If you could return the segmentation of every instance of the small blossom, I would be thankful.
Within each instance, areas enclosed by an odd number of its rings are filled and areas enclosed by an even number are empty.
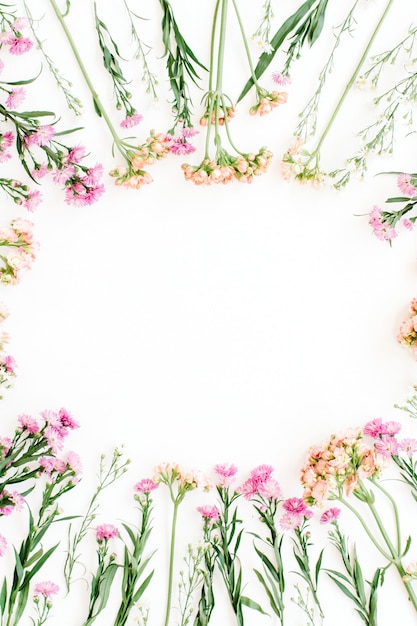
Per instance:
[[[18,417],[18,423],[19,425],[18,430],[21,431],[25,430],[32,434],[36,434],[39,430],[39,424],[34,417],[24,414],[19,416]]]
[[[300,515],[303,515],[308,508],[302,498],[293,497],[284,501],[282,506],[286,511]]]
[[[323,513],[320,518],[320,523],[323,524],[335,522],[339,517],[341,511],[340,509],[336,507],[332,507],[323,512]]]
[[[139,493],[148,494],[152,491],[158,488],[159,484],[156,482],[149,478],[144,478],[134,485],[134,490]]]
[[[275,71],[272,74],[272,79],[277,85],[282,86],[286,86],[292,82],[290,77],[279,72]]]
[[[12,89],[9,95],[6,100],[6,106],[10,109],[14,109],[18,108],[25,98],[26,94],[24,87],[17,87]]]
[[[43,581],[45,582],[40,582],[35,585],[34,590],[34,595],[36,596],[43,595],[46,599],[50,600],[52,595],[56,595],[59,591],[59,586],[54,583],[50,581]]]
[[[408,456],[412,457],[415,452],[417,452],[417,439],[411,438],[406,438],[404,439],[399,441],[398,444],[398,450],[401,451],[405,452]]]
[[[11,35],[6,42],[9,47],[9,52],[14,55],[21,55],[27,53],[31,49],[33,45],[33,41],[28,38],[15,35]]]
[[[111,539],[117,537],[119,533],[118,529],[114,526],[110,524],[103,524],[96,527],[95,532],[96,538],[99,542]]]
[[[197,510],[202,516],[205,520],[209,520],[213,522],[216,522],[219,518],[220,514],[219,510],[216,506],[212,505],[204,505],[206,506],[201,506],[197,507]]]
[[[238,469],[235,465],[231,464],[218,464],[214,466],[214,470],[218,477],[217,485],[223,487],[228,487],[235,479]]]
[[[280,526],[285,530],[293,530],[299,527],[303,521],[303,515],[295,512],[290,511],[286,511],[280,519],[279,522]]]
[[[126,129],[129,128],[136,126],[143,120],[143,116],[136,112],[131,115],[128,115],[120,124],[121,127]]]
[[[397,185],[401,192],[405,195],[412,197],[417,195],[417,189],[411,182],[411,175],[406,173],[402,173],[397,176]]]
[[[5,537],[4,536],[0,534],[0,557],[4,556],[5,552],[6,554],[7,546],[7,541]]]

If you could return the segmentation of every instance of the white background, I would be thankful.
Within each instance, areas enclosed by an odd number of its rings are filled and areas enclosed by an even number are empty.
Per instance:
[[[163,461],[175,461],[211,474],[215,463],[232,462],[239,467],[238,482],[245,480],[252,468],[264,462],[273,465],[286,497],[301,494],[297,475],[310,445],[322,443],[329,435],[378,417],[401,420],[408,435],[415,436],[415,424],[392,407],[403,401],[417,374],[413,358],[394,339],[410,301],[416,294],[416,233],[403,232],[391,247],[374,239],[365,214],[396,192],[394,177],[374,175],[385,170],[415,170],[413,135],[404,139],[401,127],[393,157],[371,160],[366,181],[354,181],[342,192],[285,182],[280,175],[280,156],[292,142],[292,132],[332,43],[331,26],[338,24],[345,11],[330,6],[327,34],[295,65],[287,103],[265,118],[248,117],[253,93],[240,104],[232,128],[236,144],[246,153],[267,145],[275,155],[269,172],[250,184],[200,188],[184,180],[180,167],[184,160],[195,165],[203,159],[204,132],[196,138],[197,152],[185,159],[172,156],[149,169],[155,182],[136,192],[118,188],[106,177],[106,194],[92,207],[74,208],[64,204],[62,191],[48,183],[42,185],[44,201],[32,218],[41,247],[36,264],[17,287],[1,287],[1,297],[12,313],[5,325],[11,336],[10,350],[20,364],[15,385],[2,402],[2,435],[12,434],[18,414],[65,406],[82,425],[67,443],[83,457],[84,479],[62,504],[66,514],[82,514],[94,487],[100,453],[110,456],[114,446],[124,444],[131,469],[102,501],[99,522],[135,521],[132,485]],[[85,104],[81,120],[68,114],[51,78],[45,73],[30,89],[26,108],[55,106],[62,128],[83,126],[75,143],[86,144],[92,165],[100,159],[107,171],[120,163],[104,123],[93,113],[89,95],[46,0],[31,10],[45,16],[40,36]],[[140,90],[140,65],[127,66],[138,108],[145,118],[137,130],[138,142],[144,142],[151,127],[163,132],[172,126],[159,26],[160,10],[156,5],[132,7],[151,22],[143,24],[152,50],[148,56],[160,78],[160,99],[156,104]],[[323,148],[324,168],[340,167],[357,146],[358,121],[373,119],[372,93],[355,90]],[[68,21],[101,97],[117,126],[122,117],[113,112],[110,87],[95,46],[91,3],[74,2]],[[145,598],[150,607],[150,625],[160,624],[163,618],[170,506],[162,487],[156,496],[155,529],[150,542],[157,548],[155,578]],[[349,76],[383,2],[363,2],[355,35],[339,50],[339,64],[320,108],[324,121]],[[176,2],[173,7],[184,34],[199,58],[207,63],[213,4]],[[416,623],[403,590],[390,571],[381,595],[380,626],[390,625],[394,616],[405,624]],[[178,573],[187,542],[199,540],[198,504],[215,502],[215,495],[192,493],[181,508],[176,569]],[[232,18],[224,89],[235,100],[249,74]],[[56,599],[50,624],[81,624],[86,611],[86,585],[79,581],[70,596]],[[322,575],[323,597],[329,626],[360,623],[350,604]],[[405,0],[397,0],[374,51],[378,52],[399,39],[409,19]],[[255,564],[249,536],[243,546],[246,592],[267,607],[267,603],[251,572]],[[129,49],[122,8],[101,1],[98,9]],[[261,5],[245,2],[241,6],[249,36],[262,15]],[[220,589],[212,626],[235,623]],[[65,532],[61,530],[62,550],[43,572],[62,585],[60,562],[65,550]],[[288,574],[289,626],[307,623],[290,601],[294,579]],[[83,545],[86,580],[94,568],[94,539]],[[255,530],[256,521],[247,502],[239,503],[249,531]],[[294,2],[276,7],[276,26],[298,5]],[[351,535],[362,546],[363,563],[374,563],[358,528]],[[248,625],[271,624],[269,619],[247,610]],[[416,518],[413,502],[403,509],[405,528]],[[3,200],[4,222],[19,214],[10,202]],[[202,93],[194,90],[195,124],[202,112],[199,104]],[[324,545],[325,532],[317,528],[317,547]],[[96,624],[111,624],[111,609]],[[40,67],[35,52],[26,67]],[[262,80],[272,90],[270,70]],[[417,560],[417,547],[413,547],[409,561]],[[354,528],[346,513],[346,528]],[[22,513],[19,533],[26,524]],[[332,564],[331,547],[325,557]],[[279,58],[270,69],[280,69]]]

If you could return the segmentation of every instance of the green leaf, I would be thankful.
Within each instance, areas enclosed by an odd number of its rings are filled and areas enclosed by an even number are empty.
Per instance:
[[[26,573],[24,580],[20,588],[22,588],[27,585],[33,577],[40,569],[55,550],[58,547],[59,543],[57,543],[43,554],[43,555],[32,569],[31,571]]]
[[[317,0],[306,0],[306,2],[298,8],[296,12],[288,18],[281,26],[270,42],[273,49],[270,53],[262,53],[254,70],[255,77],[259,79],[260,77],[271,63],[276,53],[290,33],[295,29],[297,25],[310,9]],[[237,100],[238,103],[242,99],[254,85],[254,81],[252,76],[247,82]]]
[[[322,31],[324,23],[325,13],[327,8],[328,0],[321,0],[319,5],[313,14],[309,30],[308,31],[308,40],[311,47],[320,35]]]
[[[100,602],[98,606],[97,613],[101,612],[105,608],[107,604],[112,584],[117,570],[119,565],[115,563],[110,563],[106,569],[103,575],[102,580],[100,587]]]
[[[7,583],[6,578],[4,578],[3,583],[0,594],[0,611],[3,616],[5,609],[7,597]]]
[[[392,198],[388,198],[385,202],[387,203],[402,202],[406,202],[410,201],[410,197],[390,197]]]
[[[316,563],[315,572],[315,578],[316,586],[317,586],[319,574],[320,572],[324,549],[322,549],[319,555],[318,559]]]
[[[355,595],[351,592],[349,588],[340,581],[337,577],[332,575],[329,570],[327,572],[330,578],[339,588],[343,593],[359,607],[361,607],[361,606],[358,600]]]
[[[133,597],[133,602],[136,603],[140,598],[141,597],[148,586],[154,574],[154,569],[146,578],[135,593]]]
[[[259,612],[262,614],[266,615],[270,615],[264,611],[260,605],[256,602],[245,596],[241,596],[241,601],[242,605],[246,606]]]

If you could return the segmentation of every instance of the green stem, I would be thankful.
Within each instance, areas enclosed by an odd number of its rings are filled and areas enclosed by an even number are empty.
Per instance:
[[[105,121],[112,136],[116,147],[120,153],[125,158],[127,158],[126,151],[123,146],[123,143],[120,139],[106,111],[101,102],[98,94],[93,85],[77,48],[69,30],[66,24],[63,16],[54,0],[49,0],[49,1],[62,28],[66,36],[84,79],[91,93],[96,111]]]
[[[215,102],[215,144],[217,153],[217,157],[221,148],[221,141],[219,131],[219,122],[220,98],[223,93],[223,78],[224,56],[226,33],[228,0],[222,0],[221,8],[220,27],[218,48],[217,67],[216,81]],[[227,114],[227,110],[224,110],[224,118],[226,121]]]
[[[325,139],[331,128],[349,92],[357,78],[361,68],[367,57],[371,47],[394,0],[388,0],[387,4],[370,38],[351,77],[346,86],[332,114],[329,121],[322,134],[315,149],[312,154],[312,156],[317,156]]]
[[[175,550],[176,528],[179,502],[178,498],[174,500],[173,516],[172,519],[169,563],[168,582],[168,586],[165,618],[164,622],[164,626],[168,626],[169,622],[171,604],[173,581],[173,570],[174,562]]]
[[[401,552],[401,539],[400,522],[399,513],[397,505],[395,501],[389,492],[376,481],[371,481],[387,498],[390,502],[393,509],[395,523],[396,533],[397,549],[397,553],[400,554]]]
[[[360,522],[366,533],[374,545],[381,554],[390,562],[392,561],[391,557],[382,547],[376,540],[370,529],[368,527],[365,521],[358,511],[345,499],[341,495],[337,499],[349,509],[357,518]]]
[[[242,36],[242,38],[246,53],[253,83],[259,90],[260,88],[253,66],[249,48],[246,36],[236,1],[237,0],[232,0],[239,26],[240,31]]]

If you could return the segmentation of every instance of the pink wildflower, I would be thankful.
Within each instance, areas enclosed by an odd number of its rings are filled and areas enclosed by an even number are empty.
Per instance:
[[[95,531],[97,542],[105,541],[117,537],[119,533],[118,529],[114,526],[110,524],[104,524],[97,526]]]
[[[60,410],[59,408],[58,414],[61,425],[65,428],[72,430],[79,428],[79,424],[71,415],[65,408],[61,408]]]
[[[281,86],[285,86],[291,83],[292,82],[290,77],[279,72],[275,71],[272,74],[272,80],[277,84]]]
[[[245,499],[249,500],[258,494],[258,482],[249,477],[237,490],[237,492],[242,494]]]
[[[414,226],[413,222],[409,219],[408,218],[404,218],[402,221],[402,224],[406,230],[410,231],[413,230]]]
[[[31,434],[35,434],[39,431],[39,427],[38,423],[35,418],[34,418],[29,415],[24,414],[19,416],[18,417],[18,423],[19,425],[18,430],[22,431],[27,430]]]
[[[9,131],[5,132],[7,133],[1,134],[0,135],[0,150],[4,150],[10,147],[12,144],[14,140],[14,136],[13,132]]]
[[[219,518],[220,513],[217,507],[213,505],[204,505],[206,506],[201,506],[197,507],[197,510],[202,516],[206,521],[211,520],[212,522],[216,522]]]
[[[280,526],[285,530],[293,530],[299,527],[303,520],[303,515],[292,511],[285,511],[285,512],[279,521]]]
[[[3,366],[6,371],[10,374],[15,374],[16,366],[17,368],[17,363],[13,356],[11,355],[1,355],[0,358],[0,365]]]
[[[253,480],[258,483],[263,482],[270,478],[273,472],[273,466],[263,464],[263,465],[258,466],[252,470],[250,475]]]
[[[283,502],[283,507],[286,511],[300,515],[303,515],[308,508],[302,498],[293,497],[288,499]]]
[[[9,492],[7,490],[3,490],[0,494],[0,500],[6,500],[9,502],[4,506],[0,507],[0,515],[4,515],[7,516],[11,514],[15,511],[21,511],[23,507],[24,502],[24,498],[17,491]]]
[[[364,434],[374,439],[378,439],[383,433],[383,423],[381,418],[377,418],[372,420],[365,424],[363,431]]]
[[[393,455],[397,455],[398,451],[398,445],[396,440],[392,437],[383,435],[380,439],[375,442],[375,448],[376,452],[387,458],[391,457]]]
[[[282,498],[282,491],[279,482],[273,478],[269,478],[263,482],[258,486],[258,491],[261,496],[269,500],[277,500]]]
[[[70,151],[68,154],[68,159],[70,162],[78,164],[86,155],[86,149],[84,146],[80,145],[81,146],[74,146]]]
[[[411,175],[406,173],[402,173],[397,176],[397,185],[401,192],[405,195],[412,197],[417,194],[417,189],[411,182]]]
[[[96,164],[96,165],[88,169],[86,175],[83,179],[84,184],[88,186],[94,186],[98,184],[103,175],[103,168],[102,164]]]
[[[396,230],[389,225],[385,224],[383,218],[381,208],[375,205],[369,215],[369,223],[373,230],[373,234],[381,241],[390,241],[395,238],[398,234]]]
[[[28,23],[27,18],[20,16],[21,17],[16,18],[11,25],[12,29],[16,32],[20,32],[26,28]]]
[[[46,599],[50,600],[52,595],[59,593],[59,586],[54,583],[50,581],[45,581],[36,584],[34,588],[34,596],[36,597],[42,594]]]
[[[13,89],[12,89],[9,95],[6,100],[6,106],[10,109],[14,109],[18,108],[25,98],[26,94],[24,87],[18,87]]]
[[[398,450],[404,451],[407,455],[411,457],[416,451],[417,453],[417,439],[411,438],[406,438],[398,442]]]
[[[12,442],[12,441],[9,437],[5,437],[1,436],[0,439],[0,453],[2,457],[5,457],[10,449]]]
[[[34,132],[26,137],[26,143],[29,147],[34,145],[39,146],[43,146],[47,144],[52,140],[55,135],[55,129],[50,125],[46,125],[44,126],[40,126],[37,131]]]
[[[2,535],[0,533],[0,557],[4,556],[5,553],[7,548],[7,542],[6,538]]]
[[[75,475],[72,480],[74,483],[74,478],[78,483],[78,477],[82,472],[82,463],[80,458],[78,454],[72,450],[67,453],[67,459],[66,463],[69,469],[73,471]]]
[[[6,42],[9,47],[9,52],[14,55],[19,55],[24,54],[30,50],[33,46],[33,42],[31,39],[15,35],[9,36]]]
[[[143,120],[143,116],[136,112],[131,115],[128,115],[120,124],[121,127],[127,129],[136,126]]]
[[[74,176],[75,170],[74,165],[68,164],[56,170],[53,174],[52,179],[55,184],[64,184],[68,181]]]
[[[44,164],[42,164],[38,166],[31,172],[32,177],[37,180],[43,178],[49,171],[48,167]]]
[[[384,435],[393,436],[399,433],[401,429],[401,424],[395,421],[388,421],[383,423],[383,429],[382,434]]]
[[[228,487],[235,479],[238,469],[235,465],[231,464],[218,464],[214,466],[214,470],[218,477],[217,485],[221,487]]]
[[[341,512],[340,508],[332,507],[323,512],[323,513],[320,518],[320,523],[323,524],[335,522],[338,518]]]
[[[30,192],[24,201],[24,206],[29,212],[33,212],[38,206],[41,203],[42,197],[40,192],[36,190],[37,191]]]
[[[152,491],[158,488],[159,484],[153,481],[152,479],[148,478],[144,478],[134,485],[134,490],[139,493],[148,494]]]

